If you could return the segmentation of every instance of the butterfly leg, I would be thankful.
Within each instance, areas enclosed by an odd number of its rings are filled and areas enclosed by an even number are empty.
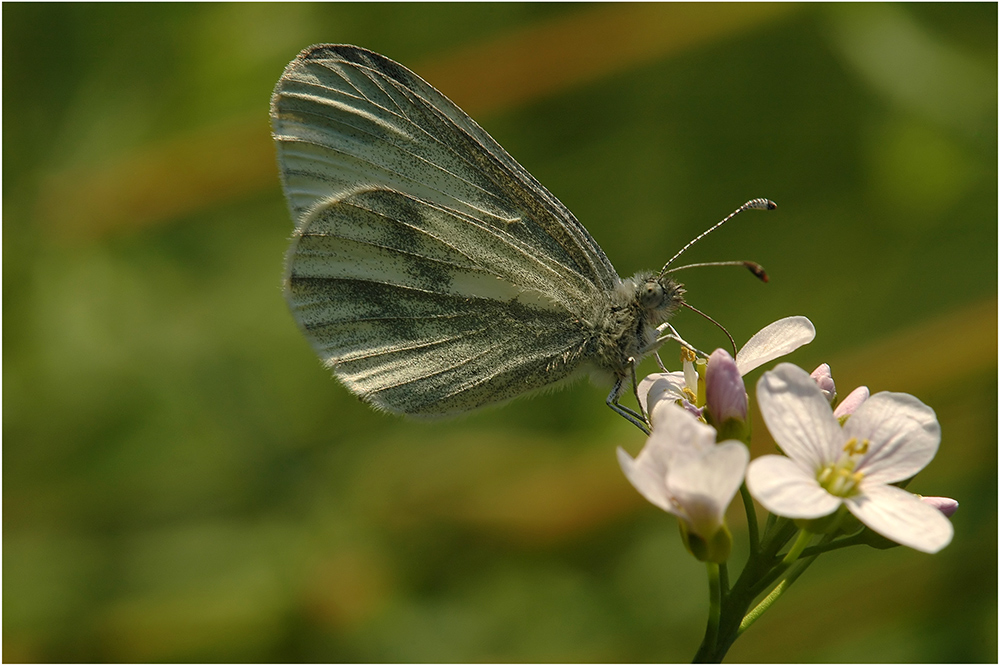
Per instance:
[[[708,359],[709,355],[699,350],[682,338],[670,323],[665,323],[657,328],[658,336],[656,340],[656,345],[669,340],[674,341],[698,355]]]
[[[647,435],[651,434],[648,428],[648,420],[644,414],[642,404],[639,398],[635,370],[635,359],[630,357],[629,362],[630,373],[632,385],[632,391],[641,412],[637,412],[619,403],[619,399],[623,390],[624,376],[618,378],[612,390],[609,394],[606,400],[606,404],[617,413],[625,418],[634,425],[635,425]]]
[[[651,423],[645,411],[645,406],[638,393],[638,383],[636,377],[636,367],[637,363],[635,358],[629,358],[629,364],[633,395],[639,408],[639,413],[644,423]]]
[[[658,365],[663,372],[669,372],[659,355],[659,348],[663,342],[669,340],[677,342],[683,347],[695,354],[699,354],[707,359],[708,355],[694,348],[691,344],[686,342],[669,323],[664,323],[657,328],[658,336],[654,343],[649,347],[652,349]]]

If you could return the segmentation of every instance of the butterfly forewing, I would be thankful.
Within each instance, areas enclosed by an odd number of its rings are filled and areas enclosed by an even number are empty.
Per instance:
[[[410,71],[380,55],[352,46],[315,46],[305,50],[285,69],[272,100],[272,121],[286,191],[295,221],[316,203],[361,185],[383,186],[496,222],[521,218],[538,251],[558,257],[603,291],[614,287],[617,274],[598,245],[573,215],[505,152],[490,136],[448,99]]]
[[[285,190],[297,229],[287,261],[286,294],[296,318],[321,357],[347,386],[373,404],[397,412],[428,415],[452,414],[519,395],[571,375],[588,354],[587,321],[597,317],[618,278],[601,249],[574,217],[461,110],[413,73],[380,55],[349,46],[317,46],[306,50],[288,66],[272,97],[272,120]]]

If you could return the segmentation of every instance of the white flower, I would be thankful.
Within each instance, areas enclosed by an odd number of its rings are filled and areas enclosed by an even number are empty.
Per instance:
[[[620,446],[617,452],[620,465],[630,483],[650,502],[682,520],[687,532],[698,537],[707,545],[708,553],[704,560],[720,562],[728,558],[729,550],[728,537],[720,547],[716,537],[724,525],[724,513],[741,485],[749,458],[748,449],[742,444],[733,440],[715,444],[716,432],[684,409],[671,402],[660,402],[655,409],[654,428],[642,451],[634,460]]]
[[[774,359],[787,354],[815,339],[815,328],[809,319],[803,316],[792,316],[775,321],[759,331],[738,351],[735,361],[740,377]],[[698,392],[696,371],[692,362],[684,361],[684,372],[672,372],[651,374],[640,381],[638,388],[640,401],[650,415],[659,400],[680,401],[691,412],[700,416],[700,407],[695,405]]]
[[[765,455],[750,463],[746,481],[751,494],[770,512],[789,518],[812,519],[830,515],[843,505],[869,528],[895,542],[925,552],[937,552],[950,542],[954,528],[942,513],[913,494],[892,485],[915,475],[933,459],[940,441],[940,429],[933,410],[909,394],[881,392],[862,402],[842,427],[816,383],[804,370],[785,362],[761,377],[757,390],[758,404],[769,431],[787,456]]]

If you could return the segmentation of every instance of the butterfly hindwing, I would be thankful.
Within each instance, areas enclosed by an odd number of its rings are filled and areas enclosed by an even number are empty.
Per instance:
[[[297,232],[289,257],[286,291],[293,313],[320,357],[348,387],[368,401],[390,411],[429,416],[443,416],[502,401],[571,375],[587,350],[588,338],[580,321],[571,316],[565,303],[538,299],[538,292],[518,285],[530,284],[532,276],[560,270],[509,248],[498,254],[496,234],[465,216],[389,189],[362,190],[320,207]],[[457,235],[471,236],[464,244],[476,251],[465,253],[443,239]],[[521,258],[526,264],[511,263],[510,257]]]

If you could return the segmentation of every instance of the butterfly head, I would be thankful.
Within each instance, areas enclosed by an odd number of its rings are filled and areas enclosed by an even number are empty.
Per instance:
[[[638,303],[646,313],[647,321],[654,326],[664,322],[684,303],[683,296],[685,291],[682,285],[671,278],[663,275],[651,275],[638,284],[636,299]]]

